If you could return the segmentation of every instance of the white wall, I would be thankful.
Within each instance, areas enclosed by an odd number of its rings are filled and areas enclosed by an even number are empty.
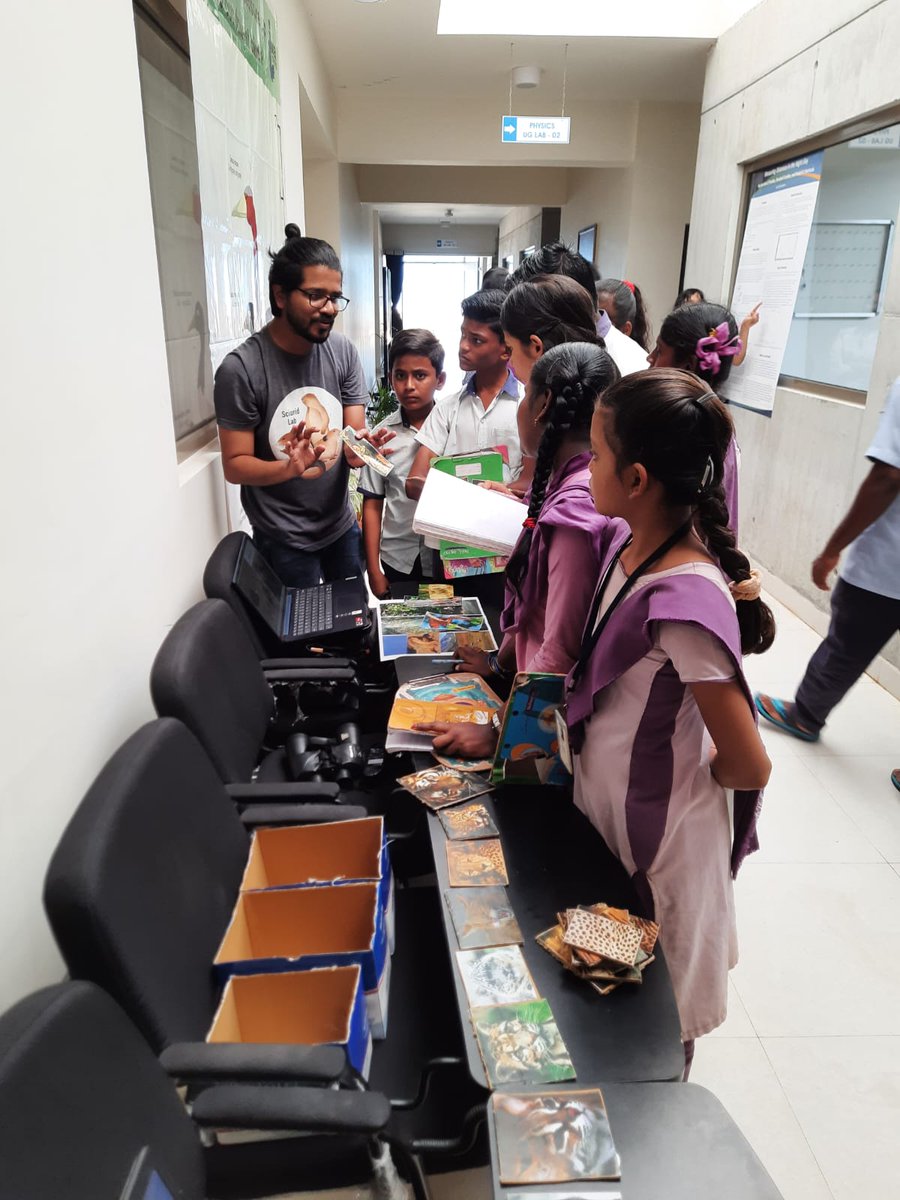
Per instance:
[[[498,225],[453,224],[449,228],[438,224],[417,224],[384,222],[382,226],[384,246],[392,253],[398,251],[409,254],[424,255],[460,255],[493,256],[497,251]],[[451,239],[457,242],[456,247],[438,248],[437,241]]]
[[[540,205],[518,205],[506,213],[500,222],[499,233],[499,261],[497,265],[502,265],[506,257],[512,257],[512,270],[519,265],[521,252],[541,243],[542,210]]]
[[[76,6],[34,0],[15,9],[3,74],[2,139],[8,164],[2,201],[11,235],[4,245],[3,325],[7,338],[4,416],[9,449],[3,472],[5,579],[0,608],[4,686],[0,790],[0,923],[5,968],[0,979],[0,1010],[29,989],[59,979],[64,972],[43,917],[40,897],[45,867],[63,826],[104,761],[127,735],[152,715],[147,680],[153,656],[169,625],[200,595],[203,563],[225,528],[222,478],[215,455],[200,456],[180,469],[176,464],[131,5],[91,0]]]
[[[838,0],[824,7],[815,0],[766,0],[723,36],[711,54],[704,95],[686,280],[715,296],[727,296],[739,247],[743,164],[778,151],[789,157],[791,146],[900,102],[900,75],[896,68],[896,48],[900,41],[900,0]],[[741,541],[762,563],[823,611],[828,599],[810,583],[809,566],[849,503],[867,468],[864,456],[882,408],[887,386],[900,372],[900,244],[896,241],[866,407],[821,399],[801,391],[778,389],[772,419],[741,410],[733,411],[743,454],[741,485]],[[886,656],[900,666],[900,644],[895,639]]]
[[[371,385],[376,381],[376,302],[377,293],[373,251],[376,234],[376,218],[372,209],[360,204],[354,169],[351,165],[341,164],[339,168],[340,210],[340,241],[339,250],[344,270],[344,290],[351,298],[351,303],[342,315],[340,327],[358,349],[367,383]]]
[[[625,275],[630,225],[629,217],[632,180],[632,168],[597,168],[570,171],[568,199],[561,213],[561,239],[570,245],[577,246],[577,234],[580,229],[596,223],[598,227],[595,260],[597,266],[604,276],[621,278]]]

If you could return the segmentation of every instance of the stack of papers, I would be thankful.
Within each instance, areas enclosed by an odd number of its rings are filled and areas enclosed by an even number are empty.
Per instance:
[[[412,526],[417,533],[483,549],[497,555],[510,555],[521,533],[526,510],[522,503],[500,493],[473,485],[441,471],[428,471]]]

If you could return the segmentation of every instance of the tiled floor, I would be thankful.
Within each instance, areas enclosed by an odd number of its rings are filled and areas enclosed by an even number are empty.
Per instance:
[[[900,1195],[900,858],[900,795],[889,782],[890,770],[900,764],[900,703],[866,676],[836,711],[820,743],[804,744],[768,728],[763,732],[774,767],[760,822],[761,851],[746,862],[736,886],[741,959],[732,976],[728,1023],[698,1044],[691,1078],[719,1095],[769,1170],[787,1200],[889,1200]],[[780,631],[773,651],[746,663],[752,686],[790,698],[819,637],[782,606],[775,606]]]

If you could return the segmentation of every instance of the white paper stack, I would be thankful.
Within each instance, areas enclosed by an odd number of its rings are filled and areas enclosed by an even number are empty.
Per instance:
[[[413,525],[414,532],[485,549],[497,555],[509,555],[519,538],[527,511],[523,503],[495,491],[483,488],[438,470],[429,470],[416,510]]]

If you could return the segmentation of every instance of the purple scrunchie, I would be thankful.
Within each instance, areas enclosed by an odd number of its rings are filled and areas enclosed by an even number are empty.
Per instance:
[[[716,376],[720,371],[722,357],[729,357],[737,355],[742,347],[741,339],[737,334],[731,337],[728,322],[722,322],[715,329],[711,330],[709,335],[698,340],[696,347],[697,364],[699,369],[708,371],[711,375]]]

